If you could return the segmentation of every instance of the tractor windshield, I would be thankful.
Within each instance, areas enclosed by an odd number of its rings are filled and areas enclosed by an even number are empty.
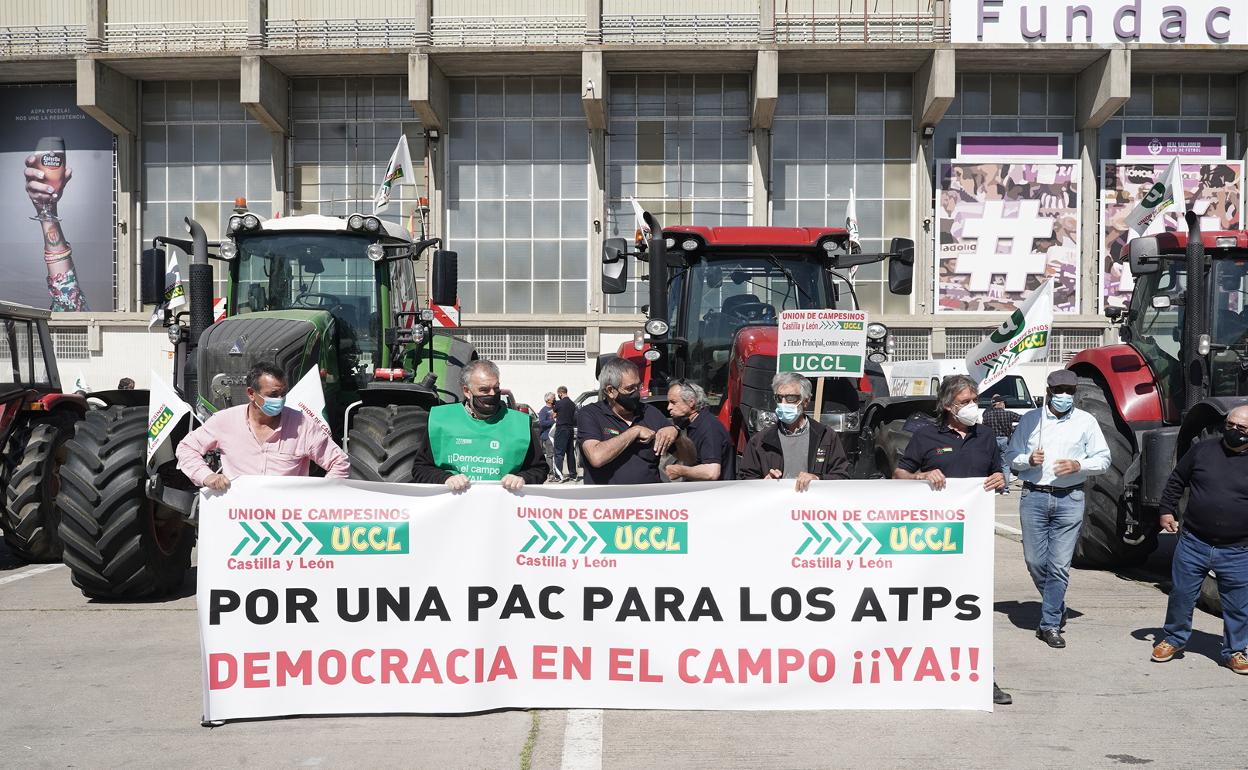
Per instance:
[[[1176,407],[1174,398],[1182,396],[1181,371],[1184,309],[1183,305],[1186,276],[1182,260],[1163,260],[1161,271],[1136,278],[1132,295],[1129,316],[1132,343],[1153,368],[1167,414]]]
[[[689,341],[688,376],[704,383],[711,401],[716,404],[726,388],[730,353],[734,334],[743,326],[776,325],[780,311],[794,309],[815,309],[832,307],[823,270],[815,260],[787,255],[736,255],[696,261],[686,270],[676,274],[670,296],[674,299],[670,314],[676,335]]]
[[[375,263],[368,259],[366,250],[372,238],[342,233],[290,233],[259,234],[238,239],[237,280],[231,305],[235,314],[264,311],[299,310],[324,310],[335,316],[343,342],[353,340],[364,360],[371,360],[378,347],[380,324]]]
[[[1214,258],[1212,265],[1212,293],[1210,308],[1211,334],[1213,349],[1210,363],[1211,383],[1211,396],[1238,396],[1248,393],[1248,379],[1241,362],[1248,363],[1248,255],[1234,255],[1247,258]]]

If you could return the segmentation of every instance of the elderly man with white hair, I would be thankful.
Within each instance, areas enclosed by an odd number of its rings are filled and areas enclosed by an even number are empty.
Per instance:
[[[671,383],[668,390],[668,412],[676,427],[684,432],[692,446],[692,456],[688,463],[671,463],[664,470],[669,480],[708,481],[735,479],[735,449],[727,430],[714,414],[708,414],[706,393],[702,387],[688,380],[678,379]]]
[[[738,469],[738,479],[794,479],[796,491],[805,492],[813,480],[849,479],[849,463],[837,433],[805,416],[813,395],[810,381],[799,373],[781,372],[772,379],[777,425],[753,436],[747,444]]]

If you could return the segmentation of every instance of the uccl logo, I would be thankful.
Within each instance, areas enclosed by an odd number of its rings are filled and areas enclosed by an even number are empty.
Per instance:
[[[149,425],[148,434],[149,440],[154,440],[161,434],[173,417],[173,412],[168,406],[162,406],[162,408]]]
[[[824,521],[818,526],[807,522],[802,524],[805,536],[795,552],[798,556],[841,555],[890,555],[963,554],[964,540],[964,523],[958,522],[933,524],[918,522],[853,523],[847,522],[836,524]]]
[[[603,554],[688,554],[688,522],[653,523],[649,522],[588,522],[592,531],[588,531],[575,521],[562,524],[552,521],[541,523],[530,520],[527,525],[535,532],[521,549],[522,553],[588,554],[592,551]]]
[[[238,522],[244,535],[231,554],[232,556],[289,555],[395,555],[408,553],[410,548],[408,522],[363,523],[311,522],[297,524],[290,522],[266,522],[254,523]]]

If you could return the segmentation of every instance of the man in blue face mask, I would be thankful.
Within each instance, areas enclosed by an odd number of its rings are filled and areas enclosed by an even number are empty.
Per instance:
[[[1087,477],[1105,472],[1110,464],[1110,453],[1099,424],[1092,415],[1074,406],[1078,379],[1073,371],[1062,369],[1048,374],[1046,404],[1022,417],[1007,447],[1005,459],[1024,482],[1019,508],[1025,563],[1042,598],[1040,622],[1035,636],[1054,649],[1066,646],[1062,633],[1066,618],[1065,596],[1069,582],[1069,570],[1084,518],[1084,482]]]
[[[749,441],[739,462],[737,475],[738,479],[794,479],[797,491],[805,491],[813,480],[849,479],[849,466],[846,454],[835,431],[809,419],[805,413],[810,404],[812,387],[809,380],[798,373],[781,372],[773,378],[772,385],[775,407],[776,425],[754,435]]]

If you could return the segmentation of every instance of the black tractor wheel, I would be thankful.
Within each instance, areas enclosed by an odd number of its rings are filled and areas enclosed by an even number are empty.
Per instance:
[[[1132,460],[1133,448],[1129,439],[1119,430],[1114,413],[1100,387],[1092,379],[1080,377],[1077,388],[1076,406],[1092,415],[1100,425],[1111,455],[1110,468],[1104,473],[1090,477],[1085,483],[1085,516],[1073,559],[1074,567],[1095,569],[1113,569],[1137,566],[1145,561],[1157,546],[1158,527],[1145,526],[1147,533],[1141,542],[1133,545],[1123,541],[1128,509],[1125,497],[1125,474]]]
[[[116,407],[90,412],[67,444],[67,456],[61,471],[61,489],[57,500],[61,511],[60,533],[64,546],[63,558],[75,583],[87,597],[118,600],[158,598],[180,588],[190,567],[190,553],[195,541],[195,531],[181,521],[178,515],[151,501],[145,493],[147,420],[145,407]]]
[[[348,435],[348,452],[351,464],[350,477],[354,479],[390,482],[410,482],[412,463],[428,422],[428,411],[421,407],[391,405],[363,407],[358,410]]]
[[[37,423],[31,427],[24,447],[4,491],[4,538],[11,551],[24,560],[31,562],[56,562],[61,560],[62,546],[59,534],[59,512],[56,499],[60,486],[60,468],[65,458],[65,445],[73,433],[73,420],[69,418]]]

